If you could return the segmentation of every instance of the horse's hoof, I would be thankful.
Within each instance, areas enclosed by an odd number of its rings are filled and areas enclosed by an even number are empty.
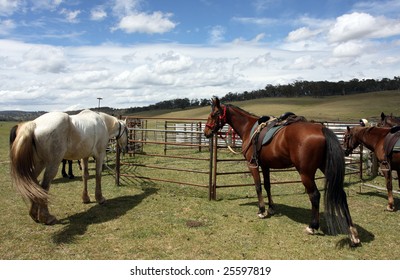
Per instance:
[[[315,233],[315,229],[309,228],[311,227],[306,227],[305,232],[310,235],[314,235]]]
[[[30,214],[30,216],[34,222],[35,221],[37,223],[41,222],[39,220],[39,219],[34,216]]]
[[[272,216],[273,215],[275,214],[275,210],[272,208],[268,208],[267,213],[268,211],[268,214]]]
[[[100,199],[96,201],[101,205],[105,203],[106,201],[107,200],[103,197]]]
[[[53,216],[48,216],[50,217],[46,220],[45,224],[48,225],[53,225],[57,223],[58,223],[58,222],[57,218]]]
[[[393,206],[389,206],[389,204],[386,208],[386,211],[391,212],[395,212],[395,208]]]
[[[263,212],[265,213],[259,213],[257,214],[260,219],[264,219],[268,217],[268,211],[267,213]]]
[[[352,237],[350,239],[351,243],[350,244],[351,247],[356,247],[361,246],[361,242],[360,239]]]

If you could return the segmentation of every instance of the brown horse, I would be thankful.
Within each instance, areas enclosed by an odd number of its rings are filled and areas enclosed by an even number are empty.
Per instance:
[[[376,125],[379,127],[388,127],[399,126],[400,124],[400,117],[396,117],[392,115],[394,114],[386,115],[382,112],[381,115],[381,121]]]
[[[388,202],[387,211],[395,211],[392,189],[392,170],[397,171],[399,187],[400,187],[400,152],[392,152],[388,158],[386,155],[384,144],[385,138],[390,132],[392,128],[386,127],[364,127],[356,126],[351,128],[347,126],[347,131],[345,132],[343,145],[345,149],[345,154],[348,155],[357,147],[362,144],[376,154],[377,159],[381,166],[381,170],[386,180],[386,186],[388,194]]]
[[[266,215],[264,197],[263,199],[260,174],[258,168],[249,168],[254,180],[258,199],[259,210],[258,214],[260,218],[265,218],[269,213],[273,215],[274,205],[271,194],[270,175],[270,168],[279,169],[295,166],[308,193],[312,208],[311,222],[306,229],[307,233],[314,234],[319,227],[319,215],[320,193],[315,182],[315,175],[318,168],[326,175],[325,194],[325,211],[328,229],[331,234],[338,234],[337,230],[348,233],[353,246],[360,244],[357,231],[353,224],[348,207],[346,195],[343,188],[344,174],[344,153],[336,136],[332,131],[320,124],[308,122],[296,122],[281,129],[274,137],[269,144],[262,147],[257,161],[261,167],[264,179],[264,186],[267,193],[269,208]],[[219,98],[213,98],[212,103],[212,109],[209,115],[204,131],[205,137],[210,137],[227,123],[231,126],[242,139],[242,148],[244,157],[250,162],[253,154],[253,147],[249,144],[252,138],[251,131],[254,124],[258,121],[259,117],[249,113],[235,106],[220,104]]]

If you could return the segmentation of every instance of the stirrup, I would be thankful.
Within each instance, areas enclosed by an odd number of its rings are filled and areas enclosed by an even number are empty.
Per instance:
[[[380,170],[383,171],[390,171],[391,169],[389,162],[385,160],[386,161],[382,161],[380,166]]]
[[[253,158],[248,162],[248,167],[250,168],[254,168],[254,169],[259,167],[257,159]]]

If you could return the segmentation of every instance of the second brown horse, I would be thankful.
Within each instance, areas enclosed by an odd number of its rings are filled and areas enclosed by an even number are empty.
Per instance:
[[[391,127],[364,127],[356,126],[352,128],[348,127],[344,136],[344,141],[343,145],[347,154],[349,154],[361,144],[373,152],[374,152],[381,167],[381,170],[385,178],[388,197],[388,204],[386,208],[389,211],[394,211],[395,209],[393,194],[392,175],[392,171],[396,171],[397,173],[399,188],[400,186],[400,152],[391,152],[388,156],[386,153],[384,143],[385,143],[385,139],[391,132]]]
[[[302,182],[305,187],[311,203],[312,209],[311,221],[306,230],[309,234],[313,234],[320,226],[319,215],[320,193],[315,182],[315,174],[319,168],[326,176],[325,191],[325,212],[328,229],[331,234],[337,234],[338,230],[349,234],[352,246],[361,244],[357,232],[353,224],[348,207],[347,198],[343,186],[345,170],[344,154],[339,141],[333,132],[321,124],[309,122],[298,122],[286,126],[277,133],[268,145],[263,146],[260,152],[258,161],[263,173],[264,183],[268,198],[269,207],[268,212],[272,214],[274,209],[274,205],[271,194],[270,175],[270,168],[278,169],[287,168],[294,166],[300,175]],[[220,104],[219,98],[213,98],[212,103],[212,109],[209,115],[204,133],[206,137],[210,137],[227,123],[238,133],[242,140],[243,155],[249,163],[253,154],[253,146],[248,144],[252,137],[251,130],[254,124],[258,121],[259,117],[245,111],[235,106]],[[254,180],[258,199],[259,211],[258,215],[262,218],[267,216],[262,191],[260,174],[258,168],[249,168]]]

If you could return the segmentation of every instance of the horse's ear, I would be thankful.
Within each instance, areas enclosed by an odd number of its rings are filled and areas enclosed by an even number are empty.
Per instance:
[[[350,128],[351,127],[347,126],[347,131],[350,132]]]
[[[385,115],[382,111],[381,115],[381,119],[384,120],[385,116]]]
[[[214,96],[212,99],[212,105],[218,108],[220,108],[220,101],[218,97]]]

